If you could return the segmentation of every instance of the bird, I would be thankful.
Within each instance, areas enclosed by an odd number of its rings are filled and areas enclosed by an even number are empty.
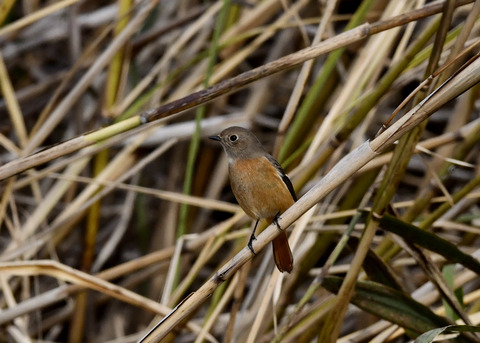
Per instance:
[[[228,156],[230,182],[233,193],[240,206],[248,216],[256,221],[254,228],[247,245],[254,255],[255,253],[251,242],[256,239],[255,232],[260,219],[266,219],[269,224],[273,222],[281,232],[272,242],[274,260],[279,272],[291,272],[293,268],[293,257],[286,233],[278,223],[279,216],[291,206],[297,199],[292,183],[277,160],[266,151],[256,136],[249,130],[242,127],[235,126],[224,129],[219,135],[208,137],[220,143]]]

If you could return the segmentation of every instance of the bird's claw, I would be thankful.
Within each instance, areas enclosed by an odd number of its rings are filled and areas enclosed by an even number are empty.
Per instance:
[[[278,220],[280,217],[280,212],[276,212],[278,213],[274,216],[273,222],[281,232],[282,229],[280,225],[279,226]]]
[[[249,241],[247,245],[249,249],[253,254],[253,255],[257,255],[256,254],[253,248],[252,243],[255,239],[256,241],[256,237],[252,234],[250,237]]]

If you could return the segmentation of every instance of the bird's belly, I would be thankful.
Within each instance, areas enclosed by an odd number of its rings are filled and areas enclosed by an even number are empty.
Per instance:
[[[263,157],[252,160],[235,161],[235,164],[230,166],[230,177],[232,190],[239,204],[246,213],[251,217],[255,219],[264,218],[272,218],[278,213],[283,212],[294,203],[290,193],[275,167],[265,158]]]

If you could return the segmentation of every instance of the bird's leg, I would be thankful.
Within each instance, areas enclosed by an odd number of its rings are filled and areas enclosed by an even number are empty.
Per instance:
[[[254,227],[253,231],[250,237],[249,241],[247,245],[248,247],[255,256],[255,252],[252,245],[253,240],[256,240],[255,233],[258,223],[260,219],[257,219],[257,220]]]
[[[280,210],[279,213],[278,211],[274,217],[273,222],[277,227],[280,231],[283,230],[280,225],[279,226],[278,220],[280,217]]]

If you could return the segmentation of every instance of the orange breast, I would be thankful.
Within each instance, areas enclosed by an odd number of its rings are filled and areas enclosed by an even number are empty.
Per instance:
[[[229,167],[229,171],[232,190],[239,204],[246,213],[254,219],[274,217],[278,212],[282,213],[291,206],[294,202],[288,189],[276,168],[264,157],[254,159],[237,161],[231,163]]]

